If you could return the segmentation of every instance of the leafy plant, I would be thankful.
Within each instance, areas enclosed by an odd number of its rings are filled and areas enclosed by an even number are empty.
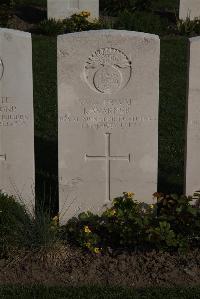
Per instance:
[[[157,198],[157,203],[158,219],[162,221],[168,221],[168,222],[176,234],[179,234],[190,239],[194,238],[199,237],[200,223],[200,209],[190,204],[193,198],[184,196],[179,196],[175,194],[167,195],[161,194],[163,193],[158,193]]]
[[[62,21],[53,19],[49,19],[47,20],[42,21],[38,24],[37,31],[40,32],[42,34],[52,36],[62,34],[64,34],[65,30],[65,23]]]
[[[7,195],[0,193],[0,252],[0,256],[5,255],[6,255],[7,252],[13,248],[20,246],[24,241],[24,228],[26,225],[30,225],[31,221],[30,217],[27,213],[24,206],[21,204],[15,201],[16,200],[12,197],[8,197]]]
[[[100,29],[101,27],[101,23],[97,20],[92,20],[94,21],[89,20],[90,14],[90,13],[86,11],[82,11],[81,13],[72,15],[71,18],[69,18],[64,21],[66,34],[67,33],[80,31],[91,30]]]
[[[172,230],[170,224],[166,221],[161,221],[163,222],[159,222],[159,224],[157,227],[153,227],[151,228],[147,231],[149,240],[155,246],[159,249],[167,249],[171,247],[177,247],[178,244],[175,232]]]
[[[148,204],[140,203],[132,199],[133,194],[124,192],[123,196],[114,199],[111,207],[106,209],[101,216],[95,215],[90,212],[82,213],[76,218],[72,218],[64,228],[63,226],[64,233],[64,237],[83,247],[87,247],[91,252],[96,248],[101,248],[105,249],[112,248],[130,248],[135,249],[141,247],[140,245],[145,243],[145,230],[148,228],[150,220],[153,215],[153,210]],[[89,233],[84,229],[89,227]]]
[[[111,206],[106,209],[101,215],[95,215],[90,212],[82,213],[76,218],[72,218],[66,225],[62,227],[63,233],[63,238],[68,240],[82,247],[90,250],[91,252],[123,249],[128,250],[149,250],[153,249],[162,250],[178,250],[183,253],[191,247],[198,246],[199,233],[200,229],[200,208],[190,205],[191,197],[172,195],[165,195],[161,193],[155,193],[154,196],[158,201],[154,204],[150,204],[140,203],[133,199],[133,193],[124,192],[123,196],[114,199]]]
[[[200,210],[198,205],[191,205],[191,198],[186,196],[168,195],[160,193],[155,193],[156,203],[150,204],[137,202],[134,198],[134,194],[130,192],[124,192],[122,196],[115,198],[110,206],[100,215],[96,215],[88,211],[80,214],[78,217],[71,218],[66,225],[60,227],[58,215],[52,218],[49,211],[45,210],[43,205],[37,208],[35,217],[27,213],[24,205],[16,202],[14,198],[0,193],[0,243],[1,257],[6,255],[14,249],[25,248],[38,250],[42,248],[50,250],[67,241],[86,249],[93,253],[98,254],[103,251],[124,250],[136,251],[152,250],[152,249],[184,252],[190,248],[194,248],[199,247],[200,233]]]
[[[60,20],[50,19],[40,22],[36,30],[42,34],[52,36],[61,34],[74,32],[87,30],[98,29],[102,28],[103,25],[104,27],[105,22],[103,23],[97,20],[92,21],[88,19],[90,15],[90,13],[85,11],[80,12],[82,13],[72,15],[71,17],[64,20]]]

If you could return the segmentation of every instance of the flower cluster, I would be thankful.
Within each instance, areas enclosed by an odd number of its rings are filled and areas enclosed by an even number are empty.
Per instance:
[[[83,227],[83,231],[85,235],[85,239],[88,239],[86,240],[88,241],[84,242],[84,246],[88,249],[89,249],[89,251],[94,253],[96,254],[100,254],[102,250],[103,249],[95,246],[96,241],[95,236],[93,236],[91,229],[87,225]]]
[[[154,201],[150,203],[140,202],[134,199],[134,192],[124,192],[122,196],[115,198],[112,203],[101,215],[96,215],[90,212],[82,213],[76,218],[71,219],[67,225],[68,239],[73,240],[80,246],[89,250],[89,251],[97,254],[103,252],[121,248],[133,250],[143,249],[174,250],[185,251],[190,247],[195,246],[200,238],[200,209],[190,204],[190,198],[185,196],[179,196],[171,194],[167,195],[157,192],[153,194]]]
[[[132,199],[135,194],[132,192],[123,192],[124,197]]]
[[[84,228],[83,229],[86,234],[92,233],[91,232],[91,231],[88,226],[84,226]]]
[[[59,225],[59,215],[57,215],[53,217],[52,220],[52,225],[57,226]]]
[[[86,18],[90,17],[91,13],[88,11],[83,11],[78,14],[75,15],[80,16]]]

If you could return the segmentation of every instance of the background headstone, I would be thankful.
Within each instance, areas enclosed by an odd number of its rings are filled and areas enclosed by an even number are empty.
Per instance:
[[[187,127],[187,138],[186,161],[186,174],[185,172],[186,180],[186,195],[193,195],[194,192],[200,190],[200,37],[190,38],[190,51],[189,74],[188,99],[188,104]]]
[[[100,211],[104,205],[110,202],[114,197],[119,196],[124,192],[134,191],[136,200],[151,202],[153,193],[157,190],[158,131],[159,79],[159,60],[160,50],[158,37],[150,34],[124,31],[106,30],[101,30],[63,35],[58,37],[58,89],[59,123],[59,166],[60,202],[61,222],[83,211],[90,210],[96,212]]]
[[[26,204],[27,208],[32,209],[34,204],[34,189],[35,185],[34,170],[34,136],[33,113],[33,91],[32,68],[32,47],[31,34],[19,31],[6,29],[0,29],[0,189],[10,195],[13,195]]]
[[[48,12],[48,18],[61,19],[61,20],[69,17],[75,13],[79,13],[82,11],[89,11],[91,14],[91,18],[98,18],[99,16],[99,0],[47,0]]]
[[[180,0],[179,18],[180,19],[185,20],[188,16],[192,21],[195,18],[200,18],[200,1],[198,0]]]

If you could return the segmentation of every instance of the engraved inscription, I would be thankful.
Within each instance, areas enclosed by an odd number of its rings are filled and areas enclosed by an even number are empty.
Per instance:
[[[193,139],[198,143],[199,143],[200,139],[200,120],[198,119],[192,119],[194,120],[190,120],[188,123],[188,130],[190,130],[190,134],[188,134],[190,137],[191,139],[191,135]]]
[[[4,71],[4,67],[2,59],[0,57],[0,81],[2,79]]]
[[[127,129],[137,125],[142,125],[149,122],[157,121],[157,118],[153,115],[140,115],[135,113],[134,108],[134,99],[117,99],[103,100],[105,101],[95,103],[93,99],[84,99],[79,99],[79,107],[76,112],[68,110],[66,113],[60,114],[59,118],[59,122],[65,124],[69,127],[77,128],[100,129],[112,129],[116,128],[123,129]]]
[[[12,97],[2,96],[4,97],[0,97],[0,127],[22,126],[25,125],[29,118],[28,114],[21,113],[18,108]]]
[[[84,68],[84,73],[86,81],[90,87],[92,89],[97,92],[105,94],[111,94],[116,92],[125,87],[128,83],[131,77],[132,69],[131,62],[125,54],[121,51],[117,49],[111,48],[101,48],[92,54],[89,58]]]
[[[192,126],[197,127],[199,127],[200,125],[200,120],[191,120],[189,124]]]
[[[126,156],[111,156],[110,149],[110,139],[111,133],[106,133],[105,136],[105,155],[101,156],[96,156],[98,155],[92,156],[85,154],[85,158],[86,162],[88,160],[95,161],[97,160],[106,162],[106,197],[108,203],[111,199],[110,193],[111,185],[111,176],[110,165],[110,161],[128,161],[130,164],[130,154],[129,154]]]

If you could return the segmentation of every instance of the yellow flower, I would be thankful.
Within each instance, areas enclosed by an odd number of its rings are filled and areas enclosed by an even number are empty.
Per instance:
[[[59,215],[58,215],[54,217],[53,216],[52,221],[54,225],[58,225],[59,223]]]
[[[88,226],[84,226],[84,232],[87,233],[91,233],[91,231]]]
[[[114,199],[113,200],[113,204],[116,204],[118,201],[118,199],[116,198]]]
[[[109,214],[111,216],[117,215],[116,214],[116,210],[114,209],[110,209]]]
[[[152,204],[148,206],[151,208],[149,209],[153,209],[154,207],[154,205]]]
[[[159,198],[163,196],[163,193],[155,192],[153,195],[154,198]]]
[[[135,195],[133,192],[123,192],[123,193],[126,197],[131,198]]]
[[[84,244],[87,248],[90,248],[91,246],[92,245],[88,242]]]
[[[135,195],[133,192],[128,192],[128,197],[132,197],[131,198]]]
[[[101,251],[101,249],[97,247],[94,248],[94,253],[99,254]]]
[[[91,15],[90,12],[86,11],[82,11],[79,15],[87,18],[88,17]]]

